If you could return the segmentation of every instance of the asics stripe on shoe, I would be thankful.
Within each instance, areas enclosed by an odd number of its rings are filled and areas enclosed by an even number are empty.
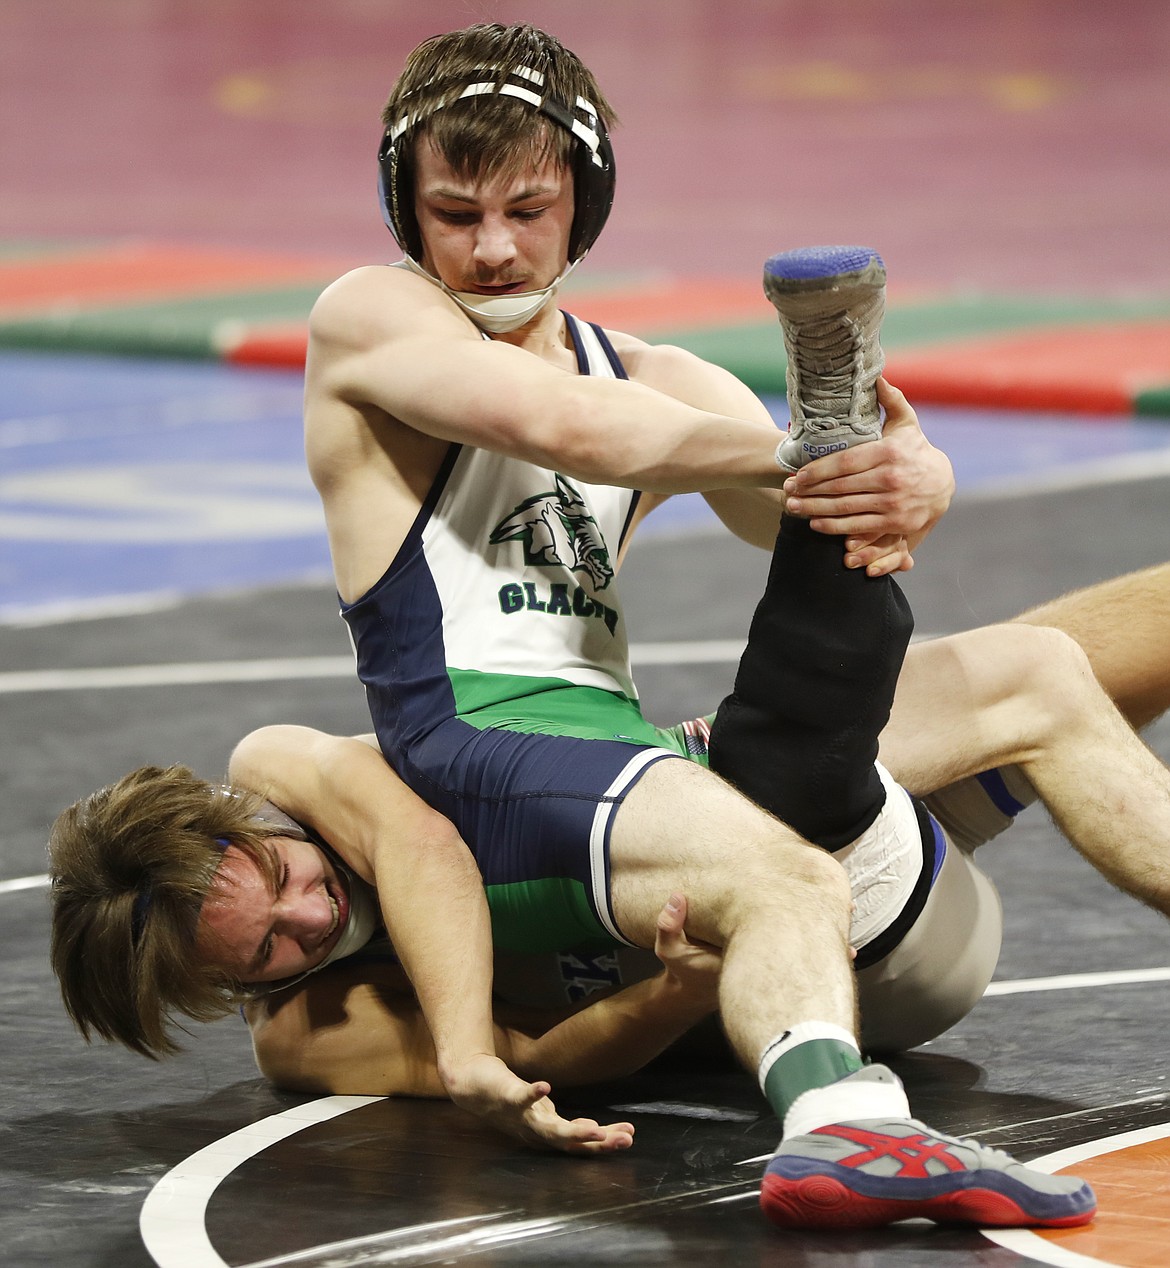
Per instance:
[[[918,1216],[939,1222],[1008,1227],[1068,1227],[1090,1222],[1096,1211],[1096,1199],[1089,1185],[1074,1177],[1049,1174],[1030,1169],[1002,1151],[939,1133],[915,1119],[832,1124],[783,1142],[766,1168],[761,1187],[761,1209],[772,1223],[785,1228],[820,1229],[871,1228]]]

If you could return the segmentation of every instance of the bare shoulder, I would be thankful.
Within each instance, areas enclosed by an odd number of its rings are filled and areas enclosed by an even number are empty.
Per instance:
[[[450,304],[435,286],[408,270],[390,265],[368,265],[351,270],[326,287],[314,304],[309,319],[310,336],[316,341],[356,347],[371,341],[380,341],[400,328],[408,328],[424,314],[450,312]]]
[[[275,724],[256,729],[243,737],[235,747],[229,761],[228,776],[231,782],[258,792],[267,792],[290,767],[311,766],[319,761],[322,746],[337,738],[308,727],[290,724]]]
[[[630,335],[607,331],[614,349],[631,379],[699,408],[736,417],[772,419],[758,397],[741,381],[728,371],[678,346],[667,344],[652,344]]]
[[[322,1094],[409,1095],[442,1096],[432,1044],[424,1019],[404,973],[397,965],[364,963],[356,966],[343,961],[307,978],[303,983],[253,998],[243,1009],[251,1032],[256,1062],[263,1076],[285,1090]]]
[[[313,320],[329,320],[348,310],[350,306],[364,302],[370,298],[393,293],[399,284],[398,279],[404,276],[406,271],[383,265],[367,265],[353,269],[339,277],[327,286],[315,302],[311,314]]]

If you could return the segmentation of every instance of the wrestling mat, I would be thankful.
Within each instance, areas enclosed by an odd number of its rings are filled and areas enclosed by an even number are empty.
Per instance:
[[[307,313],[325,284],[360,261],[259,254],[133,240],[108,242],[8,244],[0,253],[0,347],[215,359],[237,364],[300,367],[305,356]],[[1170,417],[1170,293],[1157,297],[1045,296],[903,292],[892,282],[883,332],[890,378],[918,403]],[[565,288],[564,303],[596,322],[658,342],[676,343],[728,368],[760,394],[783,393],[784,357],[774,315],[755,278],[645,276],[575,278]]]

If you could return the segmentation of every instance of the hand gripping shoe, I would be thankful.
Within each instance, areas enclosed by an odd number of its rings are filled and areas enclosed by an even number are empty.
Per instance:
[[[779,314],[787,356],[786,384],[792,425],[777,451],[777,463],[792,472],[817,458],[881,436],[881,419],[874,386],[885,362],[878,337],[884,311],[886,272],[880,256],[869,248],[850,246],[800,248],[773,256],[764,264],[764,292]]]
[[[1048,1174],[1028,1168],[1005,1153],[970,1140],[946,1136],[913,1119],[857,1121],[824,1126],[782,1142],[766,1169],[761,1186],[761,1207],[768,1220],[781,1227],[803,1229],[855,1229],[876,1227],[915,1217],[946,1223],[1009,1227],[1067,1227],[1089,1223],[1096,1211],[1096,1199],[1089,1185],[1074,1177]],[[883,1081],[894,1077],[883,1066],[868,1066],[848,1078]]]

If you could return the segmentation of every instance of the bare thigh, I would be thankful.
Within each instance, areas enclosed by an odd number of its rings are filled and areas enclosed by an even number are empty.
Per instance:
[[[880,739],[880,760],[903,787],[920,796],[988,768],[1031,759],[1049,721],[1047,704],[1062,653],[1062,634],[1021,625],[997,625],[913,645],[907,653],[889,722]]]
[[[851,1029],[856,1023],[855,986],[847,955],[850,891],[844,869],[826,853],[809,844],[706,769],[678,760],[654,764],[627,796],[615,817],[610,854],[612,907],[620,929],[638,945],[653,946],[656,916],[671,893],[683,893],[687,900],[687,934],[723,948],[719,995],[720,1018],[735,1052],[750,1069],[775,1036],[801,1022],[815,1019]]]
[[[1085,651],[1097,679],[1130,723],[1140,729],[1170,708],[1170,563],[1164,563],[1077,590],[1031,609],[1014,619],[1018,622],[1054,627],[1070,635]]]
[[[682,759],[658,762],[646,772],[625,799],[616,816],[610,843],[611,892],[614,912],[622,933],[638,946],[653,947],[657,915],[671,893],[683,893],[688,899],[688,934],[723,946],[725,925],[747,906],[765,905],[773,894],[782,897],[784,877],[799,881],[826,875],[826,904],[838,901],[845,873],[836,863],[707,769]]]

